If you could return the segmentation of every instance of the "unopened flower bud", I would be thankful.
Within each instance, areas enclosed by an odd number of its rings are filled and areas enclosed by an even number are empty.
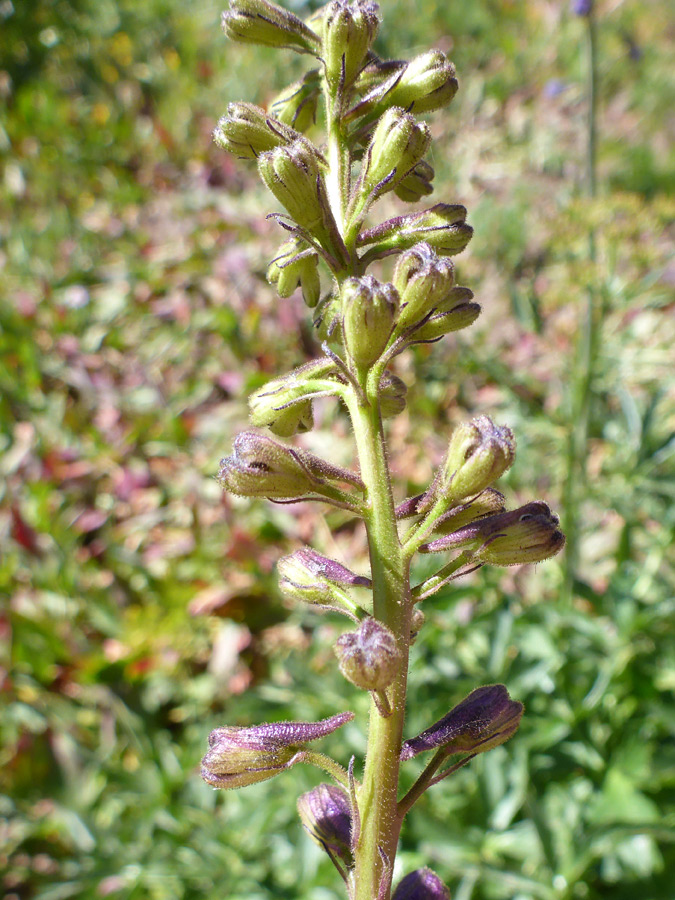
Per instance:
[[[348,278],[342,286],[341,294],[343,307],[343,324],[345,344],[351,357],[358,367],[368,367],[380,357],[389,340],[398,309],[398,293],[392,284],[378,282],[373,276],[368,275],[358,278]]]
[[[414,203],[429,195],[433,192],[433,187],[432,182],[435,175],[433,167],[423,159],[395,186],[394,192],[398,198],[405,202]]]
[[[465,223],[466,210],[464,206],[439,203],[429,209],[393,218],[360,233],[357,244],[370,247],[362,259],[369,261],[412,248],[421,241],[428,243],[441,256],[452,256],[462,251],[467,245],[473,234],[473,228]]]
[[[314,379],[324,378],[335,372],[335,364],[327,359],[318,359],[308,363],[279,378],[271,380],[249,397],[250,422],[257,427],[268,427],[276,436],[286,437],[311,430],[313,426],[313,418],[311,397],[317,392],[307,383]]]
[[[511,700],[504,685],[498,684],[477,688],[441,719],[417,736],[403,743],[400,755],[401,762],[410,759],[425,751],[443,749],[448,756],[457,753],[480,753],[502,744],[514,734],[520,723],[524,708],[522,703]]]
[[[230,9],[222,14],[222,26],[227,37],[238,42],[249,43],[266,46],[291,48],[299,52],[307,52],[315,54],[320,53],[320,38],[295,15],[282,8],[264,0],[230,0]]]
[[[353,713],[345,712],[318,722],[294,722],[290,721],[246,727],[238,726],[226,726],[215,729],[209,736],[209,750],[203,758],[201,773],[203,779],[212,786],[224,789],[237,788],[269,779],[300,760],[297,755],[307,743],[330,734],[353,718]]]
[[[339,668],[345,678],[358,687],[373,691],[383,690],[391,684],[398,672],[401,660],[395,637],[388,627],[377,620],[369,617],[363,620],[356,631],[341,635],[336,642],[335,651],[339,661]]]
[[[451,549],[476,548],[472,559],[488,564],[505,566],[542,561],[558,553],[564,545],[565,539],[559,528],[559,518],[551,512],[547,504],[541,501],[534,501],[514,510],[481,518],[427,544],[420,548],[423,553]]]
[[[422,242],[404,253],[400,256],[394,269],[393,282],[399,292],[401,299],[401,309],[396,328],[399,333],[422,319],[444,302],[452,288],[454,279],[454,267],[451,260],[438,256],[428,243]]]
[[[509,428],[496,426],[488,416],[480,416],[470,422],[459,425],[452,434],[447,454],[430,490],[434,500],[443,499],[447,506],[453,505],[468,497],[478,494],[499,478],[513,463],[515,456],[515,437]]]
[[[303,241],[294,238],[281,245],[279,252],[268,268],[267,275],[268,283],[276,285],[279,296],[283,298],[290,297],[300,285],[304,301],[311,308],[317,305],[320,297],[320,281],[318,269],[318,254]]]
[[[380,22],[377,4],[368,0],[334,0],[328,6],[323,17],[323,55],[328,83],[334,88],[341,84],[343,88],[349,88],[357,76],[364,63],[366,55],[376,37]]]
[[[329,246],[333,237],[334,224],[327,198],[319,153],[306,138],[302,137],[289,145],[277,148],[261,155],[258,162],[259,170],[264,183],[281,203],[297,224],[317,237],[324,246]]]
[[[214,133],[214,141],[220,147],[242,158],[257,159],[261,153],[292,142],[299,136],[292,128],[268,116],[263,109],[251,103],[237,102],[228,105],[227,114],[220,119]]]
[[[223,489],[242,496],[276,499],[292,499],[304,496],[308,493],[331,495],[331,483],[343,481],[362,489],[363,484],[358,476],[347,470],[334,466],[306,451],[285,446],[264,435],[253,432],[242,432],[235,438],[232,456],[221,460],[218,480]]]
[[[303,495],[313,490],[314,480],[298,457],[293,448],[286,447],[266,436],[251,432],[242,432],[234,439],[233,456],[222,459],[218,479],[223,488],[233,493],[248,497],[290,498]]]
[[[455,507],[442,515],[433,525],[433,535],[445,535],[455,532],[480,519],[505,512],[505,498],[503,494],[494,488],[487,488],[472,501]]]
[[[331,855],[341,859],[347,866],[351,866],[353,862],[351,846],[351,810],[349,796],[344,789],[335,785],[325,783],[299,796],[297,803],[298,812],[303,825],[314,841]]]
[[[314,69],[305,74],[303,78],[287,87],[274,98],[270,105],[270,111],[276,119],[299,132],[304,133],[315,123],[321,83],[320,73],[318,69]]]
[[[431,50],[413,58],[403,71],[399,80],[386,95],[385,100],[389,105],[395,104],[417,114],[438,109],[449,104],[457,91],[458,85],[454,66],[440,50]]]
[[[331,610],[343,612],[353,615],[357,607],[345,589],[354,586],[370,586],[370,579],[357,575],[336,561],[327,558],[310,548],[303,548],[279,560],[278,564],[279,584],[282,593],[288,598]]]
[[[381,377],[379,393],[380,411],[383,418],[392,418],[400,414],[406,408],[406,401],[407,387],[403,381],[397,376],[388,371]]]
[[[434,341],[448,334],[468,327],[477,319],[481,311],[480,305],[472,301],[473,293],[469,288],[456,286],[452,288],[430,317],[412,333],[411,338],[416,342],[425,342]]]
[[[411,617],[410,630],[410,643],[413,644],[416,640],[419,633],[425,622],[426,618],[424,612],[416,606],[413,610]]]
[[[313,323],[317,330],[318,336],[321,341],[325,341],[337,339],[341,334],[342,310],[340,300],[334,295],[328,295],[317,307],[316,313]]]
[[[399,883],[392,896],[392,900],[450,900],[450,892],[437,875],[431,869],[423,868],[414,871],[405,876]]]
[[[429,147],[431,138],[428,126],[400,108],[393,108],[386,111],[377,123],[364,158],[362,172],[355,189],[354,207],[359,215],[365,206],[369,205],[383,193],[394,188],[422,159]]]

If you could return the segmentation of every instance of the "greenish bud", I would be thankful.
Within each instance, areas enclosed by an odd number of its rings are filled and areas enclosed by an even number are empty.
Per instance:
[[[323,19],[323,54],[328,82],[334,90],[339,86],[345,89],[351,86],[363,65],[367,54],[377,34],[380,23],[377,4],[368,0],[333,0],[326,9]]]
[[[264,0],[230,0],[230,9],[222,14],[222,26],[226,36],[234,41],[281,48],[285,47],[301,52],[307,52],[317,55],[321,52],[321,43],[319,37],[298,17],[282,8]]]
[[[448,105],[456,94],[458,87],[454,66],[440,50],[431,50],[420,55],[411,60],[402,72],[395,85],[393,85],[381,102],[402,107],[416,114],[432,111]]]
[[[336,296],[331,294],[322,301],[317,308],[317,314],[314,319],[313,323],[317,330],[318,337],[322,341],[326,341],[335,340],[341,336],[342,308],[340,300]]]
[[[278,121],[300,132],[305,133],[315,124],[317,107],[320,95],[321,76],[318,69],[314,69],[305,74],[303,78],[295,82],[278,94],[270,104],[270,111]]]
[[[333,465],[305,450],[285,446],[264,435],[253,432],[242,432],[235,438],[232,456],[222,459],[217,480],[224,489],[238,495],[250,497],[266,497],[273,500],[296,500],[309,493],[334,499],[336,482],[345,482],[363,491],[363,483],[358,475],[348,470]]]
[[[401,664],[401,657],[394,634],[382,623],[370,617],[363,620],[356,631],[341,635],[336,642],[335,650],[341,673],[354,685],[366,690],[379,691],[386,689],[395,679]]]
[[[469,497],[479,494],[500,477],[512,464],[515,458],[515,437],[509,428],[496,426],[488,416],[480,416],[470,422],[461,424],[453,432],[446,457],[430,491],[435,501],[442,500],[446,506],[451,506]]]
[[[232,456],[221,460],[218,481],[223,488],[235,494],[251,497],[266,497],[272,499],[288,499],[303,495],[314,490],[316,486],[316,480],[308,470],[295,449],[285,446],[265,436],[252,432],[242,432],[235,438]]]
[[[407,387],[403,381],[397,376],[389,372],[385,372],[381,378],[379,391],[380,413],[384,419],[392,418],[400,414],[406,408],[406,401]]]
[[[209,750],[202,760],[201,777],[215,788],[230,789],[264,781],[302,760],[301,752],[307,743],[328,735],[353,718],[353,713],[346,712],[318,722],[279,722],[248,727],[236,726],[226,726],[215,729],[209,736]]]
[[[262,154],[258,160],[259,171],[264,182],[298,225],[317,238],[324,247],[331,246],[336,229],[327,197],[322,167],[322,158],[317,149],[305,138],[301,137],[291,144]]]
[[[384,284],[369,275],[358,278],[350,278],[345,281],[341,291],[343,314],[343,325],[345,344],[352,359],[358,367],[368,367],[380,357],[389,340],[398,309],[398,293],[392,284]]]
[[[446,535],[459,530],[479,519],[505,512],[505,498],[503,494],[494,488],[489,487],[479,494],[473,501],[459,505],[445,513],[433,524],[433,535]]]
[[[473,293],[470,289],[458,286],[451,289],[445,299],[433,313],[428,320],[413,332],[412,336],[413,342],[428,342],[437,340],[447,334],[466,328],[475,322],[481,311],[480,305],[469,301],[473,298]]]
[[[434,872],[427,868],[421,868],[410,873],[401,880],[392,896],[392,900],[450,900],[450,893],[448,889]]]
[[[416,607],[412,611],[410,627],[410,645],[414,644],[425,622],[426,617],[422,610]]]
[[[280,297],[285,298],[290,297],[300,285],[304,301],[308,307],[312,308],[316,306],[320,297],[320,279],[318,269],[318,254],[304,242],[296,238],[292,238],[282,244],[277,255],[268,268],[267,279],[270,284],[275,284]]]
[[[519,726],[524,708],[522,703],[511,700],[505,685],[497,684],[477,688],[442,718],[416,737],[403,742],[400,755],[401,761],[406,761],[425,751],[443,749],[447,756],[459,753],[481,753],[500,745],[510,738]]]
[[[316,396],[316,389],[307,383],[334,374],[336,365],[328,359],[319,359],[310,362],[277,379],[273,379],[249,397],[250,422],[257,427],[268,427],[276,436],[285,437],[311,430],[313,426],[313,419],[311,397]]]
[[[267,115],[263,109],[251,103],[237,102],[228,105],[227,115],[220,119],[214,133],[214,141],[221,148],[235,154],[241,158],[257,159],[261,153],[292,142],[300,136],[291,128]]]
[[[439,257],[428,243],[422,242],[400,256],[394,269],[393,282],[399,292],[401,300],[401,309],[396,330],[399,334],[421,320],[444,302],[452,288],[454,279],[454,266],[449,259]]]
[[[433,187],[432,182],[435,175],[433,167],[423,159],[402,179],[394,189],[396,196],[403,201],[412,203],[417,202],[426,196],[430,195],[433,191]]]
[[[481,518],[427,544],[420,548],[423,553],[451,549],[476,548],[471,559],[487,564],[506,566],[543,561],[558,553],[564,545],[565,539],[559,528],[559,519],[544,502],[536,501],[514,510]]]
[[[473,229],[465,223],[466,210],[463,206],[440,203],[429,209],[393,218],[361,233],[357,242],[359,246],[373,245],[362,258],[366,263],[413,247],[423,240],[438,254],[444,256],[452,256],[462,251],[467,245],[473,234]]]
[[[413,116],[398,107],[386,111],[377,123],[364,158],[362,172],[354,192],[353,208],[359,213],[385,192],[393,189],[422,159],[429,147],[431,139],[430,131],[426,123],[417,122]]]
[[[303,548],[279,560],[278,564],[279,584],[281,591],[287,598],[316,606],[323,609],[346,613],[352,617],[360,610],[345,589],[352,586],[370,586],[370,580],[354,573],[336,561],[326,558],[310,548]]]
[[[297,802],[298,812],[303,825],[312,839],[332,857],[337,857],[350,868],[353,864],[353,858],[351,846],[351,806],[349,796],[344,789],[336,785],[324,783],[301,795]]]

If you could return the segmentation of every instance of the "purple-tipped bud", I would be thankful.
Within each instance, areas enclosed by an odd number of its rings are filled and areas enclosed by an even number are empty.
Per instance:
[[[317,106],[320,95],[321,76],[318,69],[313,69],[304,75],[299,81],[295,82],[278,94],[270,104],[270,111],[277,120],[299,132],[305,133],[315,123]]]
[[[433,535],[446,535],[455,532],[476,521],[485,517],[505,512],[505,496],[494,488],[487,488],[473,501],[459,505],[441,516],[435,523],[433,527]]]
[[[515,458],[515,437],[509,428],[496,426],[488,416],[480,416],[470,422],[461,424],[453,432],[446,457],[429,491],[429,501],[441,502],[450,507],[467,498],[478,494],[483,491],[501,476],[512,464]]]
[[[543,501],[535,501],[514,510],[481,518],[427,544],[420,548],[421,552],[433,552],[469,548],[475,548],[472,560],[494,565],[507,566],[542,561],[558,553],[564,545],[566,539],[559,527],[559,519]]]
[[[399,257],[394,271],[393,282],[399,292],[401,299],[401,312],[396,326],[399,333],[426,317],[431,311],[439,308],[447,301],[447,297],[453,286],[454,276],[454,266],[449,259],[439,257],[427,242],[422,242]]]
[[[336,561],[322,556],[311,548],[303,548],[279,560],[278,564],[279,582],[280,588],[286,597],[326,609],[343,612],[354,617],[360,610],[345,589],[352,586],[360,586],[371,587],[370,579],[357,575]]]
[[[285,437],[310,430],[313,426],[313,419],[311,397],[317,393],[311,383],[313,379],[323,379],[335,373],[336,368],[333,362],[325,358],[312,361],[279,378],[272,380],[249,396],[249,406],[251,423],[257,427],[268,427],[276,436]]]
[[[316,306],[320,297],[320,280],[318,270],[318,254],[304,242],[296,238],[292,238],[282,244],[276,257],[271,262],[267,272],[267,279],[270,284],[275,284],[280,297],[289,298],[300,285],[302,290],[303,298],[307,306],[311,308]]]
[[[296,16],[282,8],[264,0],[230,0],[230,9],[222,14],[222,26],[226,36],[235,41],[266,46],[291,48],[299,52],[308,52],[316,54],[320,52],[320,38]]]
[[[386,371],[381,379],[379,392],[380,411],[383,418],[392,418],[400,414],[406,408],[406,401],[407,387],[403,381],[397,376],[390,372]]]
[[[412,333],[411,338],[414,342],[428,342],[437,340],[447,334],[466,328],[475,322],[481,311],[480,305],[472,301],[473,292],[465,287],[456,286],[450,290],[444,299],[430,317]]]
[[[262,180],[299,226],[315,236],[324,247],[331,247],[337,230],[327,196],[323,173],[323,162],[319,151],[303,136],[292,143],[261,154],[258,160],[258,167]]]
[[[464,206],[439,203],[429,209],[393,218],[360,233],[357,243],[360,247],[365,246],[370,247],[361,259],[367,262],[409,249],[421,242],[426,242],[441,256],[452,256],[462,251],[467,245],[473,234],[473,229],[465,223],[466,211]]]
[[[403,743],[400,756],[401,762],[410,759],[425,751],[443,749],[448,756],[457,753],[480,753],[502,744],[514,734],[520,723],[524,707],[522,703],[511,700],[504,685],[499,684],[480,687],[472,692],[445,716],[419,735]]]
[[[414,203],[429,195],[433,192],[433,187],[432,182],[435,176],[435,172],[432,166],[422,159],[394,188],[394,192],[398,198],[406,202]]]
[[[331,482],[344,481],[362,489],[363,484],[358,476],[348,470],[334,466],[306,451],[285,446],[264,435],[253,432],[242,432],[235,438],[232,456],[222,459],[217,481],[224,489],[238,495],[252,497],[266,497],[272,499],[295,499],[309,493],[316,493],[331,496]]]
[[[400,106],[416,114],[438,109],[449,104],[457,92],[458,84],[454,66],[440,50],[430,50],[416,57],[407,64],[396,83],[385,96],[382,103]]]
[[[364,158],[362,172],[355,189],[354,204],[359,213],[385,192],[393,189],[422,159],[429,147],[431,139],[429,128],[425,123],[417,122],[414,116],[400,108],[393,108],[386,111],[377,123]]]
[[[450,900],[450,892],[435,873],[426,867],[411,872],[401,880],[392,896],[392,900]]]
[[[358,278],[348,278],[343,285],[341,292],[343,307],[343,330],[346,347],[352,360],[361,368],[370,366],[378,359],[387,345],[398,309],[399,300],[398,293],[392,284],[378,282],[373,276],[368,275]]]
[[[240,787],[266,780],[302,760],[297,756],[305,744],[330,734],[353,718],[353,713],[345,712],[318,722],[296,722],[288,721],[247,727],[225,726],[211,732],[208,739],[210,748],[202,760],[201,776],[211,786],[226,789]]]
[[[372,618],[368,618],[363,620],[356,631],[341,635],[336,642],[335,651],[339,661],[340,670],[347,679],[358,687],[373,691],[383,690],[391,684],[399,670],[401,659],[395,636],[384,624]]]
[[[351,813],[349,796],[343,788],[330,784],[320,784],[319,786],[299,797],[297,803],[298,812],[303,825],[314,841],[331,855],[339,858],[349,867],[353,862],[351,846]]]
[[[348,88],[356,78],[363,65],[367,54],[377,34],[380,25],[379,8],[377,4],[368,0],[333,0],[325,9],[323,17],[323,38],[324,50],[323,55],[327,80],[334,87]]]
[[[251,103],[237,102],[228,105],[227,114],[220,119],[214,133],[214,141],[220,147],[242,158],[255,159],[262,153],[292,142],[299,137],[298,133],[288,126],[272,118],[261,108]]]

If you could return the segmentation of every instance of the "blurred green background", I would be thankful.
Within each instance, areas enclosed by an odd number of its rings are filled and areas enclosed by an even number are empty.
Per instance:
[[[307,65],[300,57],[226,44],[211,0],[4,0],[0,5],[0,596],[0,884],[6,898],[200,898],[333,900],[343,895],[338,877],[296,821],[294,798],[322,779],[301,767],[271,782],[224,795],[207,788],[196,774],[207,734],[217,724],[326,716],[350,707],[358,718],[320,746],[343,761],[363,752],[366,699],[337,675],[330,645],[343,628],[339,620],[283,607],[273,571],[277,557],[307,542],[364,572],[366,551],[362,530],[339,513],[224,499],[212,477],[246,416],[247,392],[318,352],[300,298],[280,302],[264,282],[264,269],[282,236],[263,215],[275,207],[250,168],[213,147],[209,133],[231,99],[266,101]],[[426,795],[404,828],[400,872],[428,863],[449,883],[455,900],[673,900],[675,875],[675,402],[675,267],[669,255],[673,216],[672,25],[666,1],[598,4],[598,194],[592,201],[585,190],[588,93],[587,25],[563,1],[382,2],[381,54],[407,57],[433,46],[447,51],[458,67],[461,89],[450,109],[433,117],[436,198],[466,204],[476,237],[458,261],[459,282],[472,286],[485,312],[470,330],[399,359],[397,371],[410,386],[408,409],[388,429],[398,497],[424,488],[456,422],[483,411],[516,429],[520,455],[502,486],[512,504],[544,497],[580,530],[579,556],[522,569],[484,570],[425,603],[428,622],[413,651],[408,735],[424,727],[479,684],[501,681],[528,707],[519,735]],[[329,402],[304,444],[342,463],[353,460],[348,423]],[[585,347],[589,296],[596,340]]]

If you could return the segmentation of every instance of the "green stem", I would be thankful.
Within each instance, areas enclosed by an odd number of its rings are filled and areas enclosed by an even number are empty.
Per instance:
[[[377,403],[358,401],[355,396],[350,405],[362,476],[367,492],[365,519],[368,536],[373,587],[373,611],[375,618],[386,624],[397,637],[402,659],[399,674],[389,691],[392,714],[384,719],[375,702],[371,703],[369,732],[363,783],[358,795],[361,823],[360,837],[355,853],[354,900],[372,900],[377,897],[383,874],[390,881],[401,822],[397,815],[397,795],[399,775],[399,758],[405,712],[411,610],[408,561],[403,555],[397,530],[381,419]]]
[[[309,750],[303,750],[301,760],[302,761],[320,768],[332,777],[345,789],[349,790],[349,777],[347,771],[338,763],[330,757],[317,751]]]
[[[594,280],[597,257],[595,229],[591,224],[588,235],[588,253],[592,268],[591,282],[587,288],[584,319],[580,326],[576,352],[575,375],[572,393],[566,455],[567,474],[564,489],[564,518],[563,525],[567,540],[565,564],[564,598],[570,603],[573,597],[575,580],[579,562],[579,530],[578,507],[580,500],[580,488],[586,476],[586,458],[588,445],[590,408],[592,399],[595,362],[599,346],[602,312],[598,305]],[[587,160],[586,184],[589,198],[594,199],[597,191],[597,128],[599,76],[598,64],[597,24],[593,8],[587,18],[588,52],[588,107],[586,156]]]

